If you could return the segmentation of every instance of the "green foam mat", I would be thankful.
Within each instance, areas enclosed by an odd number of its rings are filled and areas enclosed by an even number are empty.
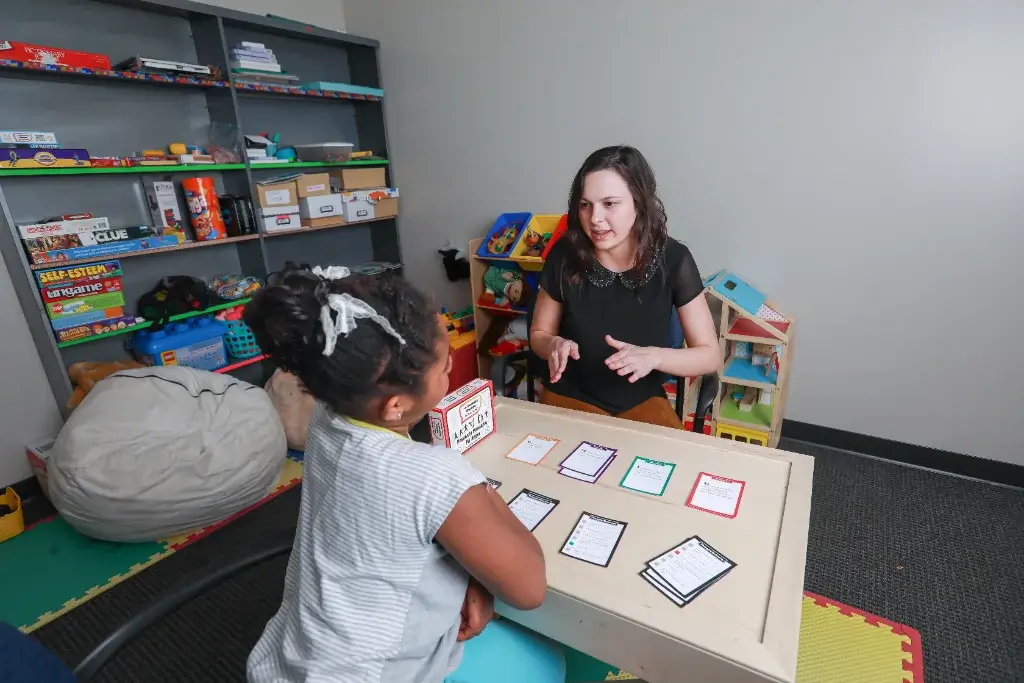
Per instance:
[[[31,631],[108,587],[139,571],[168,553],[165,544],[153,542],[127,544],[96,540],[80,534],[58,516],[41,522],[15,537],[0,544],[0,570],[4,579],[0,583],[0,620],[27,631]]]

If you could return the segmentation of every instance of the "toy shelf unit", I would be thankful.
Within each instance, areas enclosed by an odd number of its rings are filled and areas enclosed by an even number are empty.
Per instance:
[[[56,400],[64,412],[73,388],[66,369],[78,361],[123,361],[132,341],[151,340],[156,328],[137,303],[165,277],[182,276],[211,284],[219,276],[248,278],[258,286],[287,263],[348,266],[356,272],[375,273],[403,267],[398,222],[398,193],[390,166],[377,41],[277,18],[264,17],[188,0],[40,0],[6,6],[0,42],[0,79],[5,93],[0,114],[0,250]],[[197,309],[177,313],[174,332],[186,333],[213,324],[238,327],[215,317],[247,300],[218,297],[211,288]],[[67,306],[38,276],[58,268],[85,278],[116,262],[116,275],[101,273]],[[230,356],[218,370],[261,383],[260,353]],[[60,315],[86,315],[71,333]]]
[[[566,216],[554,214],[534,214],[529,212],[501,213],[484,237],[469,242],[470,266],[470,281],[478,348],[477,359],[479,377],[490,377],[493,354],[520,350],[528,345],[527,311],[539,288],[540,273],[551,246],[564,232]]]
[[[721,389],[712,407],[711,418],[713,433],[719,437],[776,448],[779,441],[792,361],[793,339],[795,323],[792,317],[783,313],[757,289],[732,272],[721,270],[704,279],[705,291],[716,315],[720,348],[723,360],[720,370]],[[696,399],[689,390],[686,397],[688,402]]]

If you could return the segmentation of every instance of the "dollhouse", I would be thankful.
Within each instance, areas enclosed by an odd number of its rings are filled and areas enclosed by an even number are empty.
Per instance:
[[[776,448],[780,437],[791,363],[794,323],[792,317],[784,314],[761,292],[733,273],[722,269],[704,279],[705,292],[716,320],[722,363],[719,372],[721,386],[705,425],[705,431],[718,437]],[[696,399],[695,387],[687,387],[686,402],[691,405]],[[686,414],[693,412],[687,405]]]

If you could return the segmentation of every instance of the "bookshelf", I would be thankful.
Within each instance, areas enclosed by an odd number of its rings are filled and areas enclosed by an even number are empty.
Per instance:
[[[144,149],[165,148],[173,141],[205,147],[214,128],[225,131],[241,152],[244,134],[278,133],[283,146],[347,141],[380,159],[333,162],[252,163],[242,155],[242,163],[203,165],[0,169],[0,251],[58,405],[63,409],[72,390],[65,368],[76,361],[111,361],[126,357],[124,331],[58,344],[36,285],[35,272],[44,268],[114,259],[121,261],[126,312],[134,313],[136,300],[166,275],[187,275],[204,279],[224,273],[264,278],[287,262],[352,266],[371,261],[403,263],[397,216],[350,223],[328,229],[302,229],[240,236],[54,264],[32,265],[22,245],[17,226],[60,215],[86,212],[109,218],[112,227],[152,224],[142,179],[175,181],[194,176],[213,176],[218,194],[255,198],[255,182],[287,172],[308,173],[349,166],[384,166],[387,186],[397,187],[390,166],[382,95],[241,83],[229,67],[230,49],[244,41],[259,42],[272,49],[284,69],[299,76],[302,82],[344,83],[380,91],[378,42],[344,33],[184,0],[38,0],[32,3],[13,3],[4,10],[4,39],[108,55],[113,65],[134,55],[218,67],[218,78],[156,76],[100,69],[75,69],[0,59],[0,79],[5,95],[0,107],[4,130],[55,131],[62,147],[86,149],[93,156],[134,156]],[[250,381],[260,381],[258,358],[221,369]]]

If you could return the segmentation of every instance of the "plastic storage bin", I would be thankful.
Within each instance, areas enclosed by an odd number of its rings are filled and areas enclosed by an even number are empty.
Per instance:
[[[160,330],[155,331],[145,330],[135,333],[131,344],[140,362],[149,365],[160,366],[179,365],[212,371],[227,365],[227,351],[224,340],[228,330],[226,325],[208,316],[177,323],[172,323]]]
[[[6,509],[0,509],[0,543],[18,535],[24,531],[24,517],[20,499],[13,487],[8,487],[4,493],[0,495],[0,504],[6,505]]]
[[[508,258],[511,254],[524,234],[526,227],[534,216],[529,212],[501,213],[478,248],[477,255],[486,258]]]
[[[534,215],[528,223],[525,235],[518,241],[511,254],[511,259],[520,265],[526,271],[542,271],[544,260],[544,254],[547,250],[547,244],[544,240],[543,236],[547,235],[548,242],[552,238],[561,219],[560,215]],[[541,240],[540,254],[533,256],[528,255],[530,244],[535,240]]]

